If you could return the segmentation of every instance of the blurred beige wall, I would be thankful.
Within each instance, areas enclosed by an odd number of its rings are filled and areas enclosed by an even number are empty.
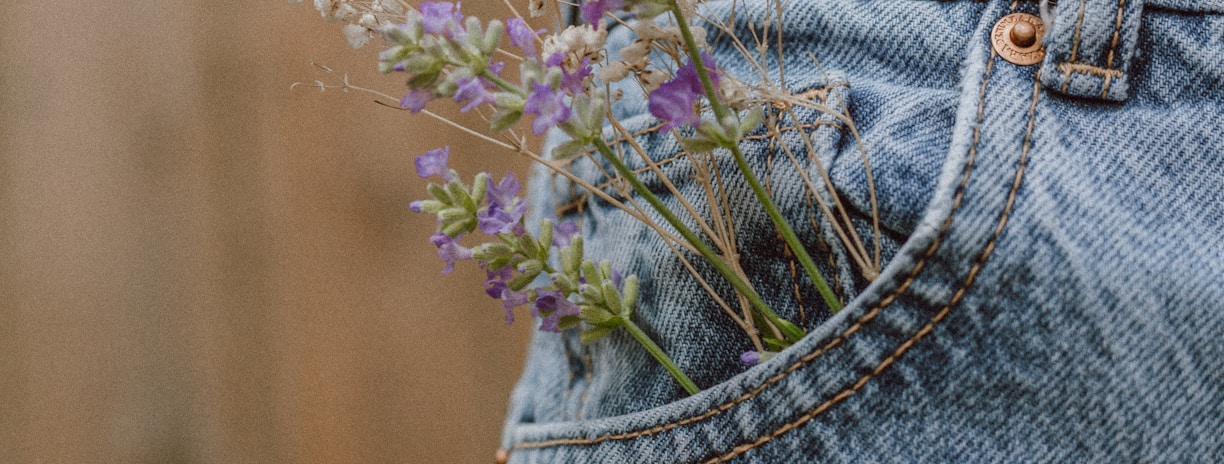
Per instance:
[[[289,88],[294,81],[338,81],[346,71],[354,83],[400,94],[402,82],[373,72],[378,43],[356,52],[348,48],[336,24],[325,24],[307,2],[292,6],[284,0],[137,0],[129,1],[5,0],[0,7],[0,463],[199,463],[491,462],[508,395],[520,369],[530,326],[503,326],[500,308],[480,290],[481,274],[467,266],[445,277],[428,241],[434,223],[407,210],[407,202],[422,196],[424,183],[412,173],[412,156],[449,142],[459,171],[472,174],[477,160],[485,169],[523,171],[524,163],[458,136],[443,124],[377,105],[367,94]],[[312,60],[336,70],[327,75]]]

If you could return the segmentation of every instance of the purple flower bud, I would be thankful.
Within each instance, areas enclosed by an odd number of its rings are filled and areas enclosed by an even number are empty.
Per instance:
[[[755,351],[748,351],[741,354],[740,358],[741,362],[747,366],[752,366],[760,362],[761,357],[759,353]]]
[[[592,0],[581,5],[581,17],[587,24],[596,25],[606,12],[623,9],[623,0]]]
[[[419,200],[410,202],[409,207],[410,210],[417,213],[422,213],[422,206],[423,202]]]
[[[578,223],[571,221],[564,221],[554,227],[554,231],[552,245],[560,248],[569,246],[573,238],[578,235]]]
[[[513,310],[515,308],[530,303],[528,294],[524,292],[517,292],[507,288],[502,291],[501,298],[503,302],[502,306],[506,313],[505,319],[506,324],[510,324],[514,321]]]
[[[495,75],[499,75],[504,69],[506,65],[505,62],[499,61],[494,62],[491,57],[488,64],[488,71]]]
[[[545,84],[533,84],[533,90],[525,103],[523,110],[524,114],[536,115],[533,121],[533,132],[537,135],[541,135],[550,128],[568,120],[571,115],[571,109],[564,103],[564,93],[556,91]]]
[[[462,36],[466,33],[462,27],[465,18],[460,11],[461,2],[454,3],[446,2],[421,2],[419,9],[423,19],[422,24],[425,33],[438,35],[450,39],[454,39]]]
[[[495,101],[495,97],[488,91],[483,78],[473,76],[469,77],[460,78],[457,83],[457,89],[454,98],[454,102],[460,102],[466,100],[468,103],[459,110],[462,112],[466,112],[482,104],[487,103],[491,104]]]
[[[519,48],[524,51],[528,58],[534,58],[537,53],[535,46],[535,40],[538,35],[547,32],[546,28],[534,32],[523,19],[516,17],[507,20],[505,24],[509,39],[512,45]]]
[[[413,90],[404,95],[400,102],[401,107],[409,110],[413,113],[417,113],[424,109],[427,103],[433,99],[433,95],[431,91],[427,89],[416,89],[418,90]]]
[[[468,260],[472,258],[472,250],[458,244],[458,240],[441,233],[433,234],[430,239],[433,244],[438,247],[437,256],[441,259],[446,262],[442,274],[448,274],[453,271],[456,260]]]
[[[444,181],[448,182],[453,179],[448,163],[449,153],[449,147],[447,147],[431,150],[422,155],[415,157],[414,162],[418,175],[422,178],[427,178],[434,175],[441,177]]]

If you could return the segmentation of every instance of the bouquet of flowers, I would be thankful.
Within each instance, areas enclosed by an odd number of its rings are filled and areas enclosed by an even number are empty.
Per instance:
[[[343,22],[343,33],[352,47],[361,47],[377,36],[385,43],[378,62],[382,72],[403,76],[407,87],[401,99],[343,82],[343,88],[374,92],[414,114],[440,118],[427,107],[448,103],[480,114],[488,125],[463,130],[504,150],[528,158],[651,228],[756,348],[741,355],[742,363],[754,364],[804,337],[804,329],[778,315],[753,287],[739,263],[735,237],[735,217],[729,210],[714,153],[729,154],[790,253],[831,312],[840,310],[840,302],[808,251],[746,160],[739,144],[750,134],[779,139],[780,121],[801,107],[829,114],[854,133],[850,118],[806,94],[795,95],[765,64],[773,52],[781,63],[781,1],[772,20],[750,25],[751,41],[745,44],[731,24],[702,15],[697,0],[584,0],[576,4],[530,0],[524,15],[508,0],[505,19],[483,19],[465,15],[459,2],[425,1],[413,6],[397,0],[314,0],[323,18]],[[637,275],[624,275],[607,260],[584,253],[584,239],[579,222],[546,219],[530,224],[520,182],[511,173],[499,177],[483,172],[467,178],[449,167],[450,148],[440,147],[415,158],[417,174],[436,181],[428,186],[428,197],[410,204],[413,211],[435,217],[438,229],[430,239],[448,274],[459,261],[472,261],[486,272],[484,291],[501,305],[507,325],[528,307],[544,333],[576,329],[585,344],[624,328],[692,395],[699,388],[634,321],[640,285]],[[699,209],[686,199],[610,109],[621,100],[644,99],[649,112],[662,123],[659,130],[676,138],[698,175],[709,208]],[[806,189],[862,275],[869,281],[879,272],[880,249],[867,250],[818,160],[816,180],[798,168]],[[759,82],[748,82],[725,73],[708,51],[711,39],[728,41],[760,74]],[[570,171],[576,158],[611,167],[600,185]],[[641,179],[645,175],[655,176],[684,207],[673,212]],[[609,27],[629,28],[637,38],[618,50],[606,49]],[[544,153],[527,145],[526,131],[551,136],[551,149]],[[880,234],[870,168],[865,175],[871,196],[872,230]],[[734,299],[715,290],[714,278],[735,289]],[[715,275],[702,275],[693,260],[702,258]],[[812,147],[808,132],[797,131],[805,146]],[[553,28],[536,28],[532,24],[552,21]],[[634,157],[645,169],[629,168]],[[797,169],[796,155],[787,151]]]

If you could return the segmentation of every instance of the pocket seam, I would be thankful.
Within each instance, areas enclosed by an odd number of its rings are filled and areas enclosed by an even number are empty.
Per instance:
[[[794,372],[819,358],[857,332],[906,292],[926,263],[938,250],[955,217],[964,197],[964,191],[974,167],[984,114],[986,91],[997,54],[992,51],[979,94],[979,103],[972,144],[961,181],[956,190],[949,213],[936,236],[922,257],[911,269],[902,283],[892,290],[854,323],[828,342],[797,360],[781,372],[769,378],[750,391],[699,414],[646,429],[618,434],[605,434],[595,438],[568,438],[515,443],[510,450],[593,445],[604,442],[631,439],[656,434],[713,417],[757,396],[768,387],[781,381]],[[1026,134],[1020,168],[998,225],[985,250],[971,269],[968,278],[949,303],[925,326],[898,348],[869,374],[801,418],[780,428],[756,441],[732,449],[730,453],[705,462],[710,463],[720,462],[759,446],[793,429],[824,412],[829,407],[852,395],[872,378],[882,372],[914,343],[932,331],[935,324],[939,323],[960,299],[976,277],[977,272],[993,250],[995,241],[1005,225],[1023,174],[1024,162],[1033,125],[1031,114],[1036,105],[1040,84],[1039,75],[1036,80],[1028,130]]]
[[[741,445],[724,454],[702,462],[705,464],[713,464],[720,463],[758,447],[800,426],[823,413],[834,405],[853,395],[873,378],[879,375],[920,340],[933,332],[935,326],[944,320],[951,311],[961,300],[974,282],[983,265],[992,253],[999,237],[1006,225],[1015,202],[1016,194],[1023,180],[1034,122],[1034,115],[1041,87],[1040,70],[1035,80],[1031,106],[1028,112],[1028,125],[1023,142],[1019,163],[1011,189],[994,231],[960,287],[945,306],[925,325],[910,338],[897,347],[891,355],[886,358],[869,373],[850,386],[802,416],[775,429],[772,433],[763,436],[752,442]],[[983,86],[983,96],[979,104],[979,111],[985,105],[984,90],[989,78],[989,67]],[[931,247],[937,248],[939,238],[953,218],[950,214],[943,229]],[[972,149],[976,151],[977,135],[981,125],[981,118],[975,131],[975,141]],[[995,58],[992,53],[992,65]]]

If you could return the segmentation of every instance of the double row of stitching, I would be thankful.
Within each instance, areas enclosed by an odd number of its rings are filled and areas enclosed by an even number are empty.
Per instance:
[[[578,446],[593,445],[608,441],[632,439],[664,432],[682,426],[702,421],[724,412],[745,401],[754,398],[770,386],[781,381],[797,370],[814,361],[849,338],[874,319],[881,311],[889,306],[908,289],[927,262],[938,250],[963,200],[964,192],[974,166],[981,135],[981,123],[984,117],[985,95],[995,56],[993,52],[987,64],[980,93],[973,138],[964,170],[949,212],[936,236],[923,255],[909,272],[903,282],[879,301],[853,324],[821,347],[803,356],[780,373],[771,377],[754,389],[702,413],[672,422],[646,429],[618,434],[605,434],[595,438],[572,438],[516,443],[511,449],[535,449],[559,446]],[[822,406],[820,412],[840,400],[836,396],[832,402]],[[877,371],[882,371],[887,365],[877,366]],[[851,395],[857,388],[846,389]],[[791,428],[779,432],[775,431],[778,436]],[[860,380],[864,384],[870,377]],[[734,454],[740,454],[748,449],[744,449]],[[844,390],[840,395],[849,396]]]
[[[974,282],[983,266],[995,248],[997,241],[1008,221],[1019,189],[1022,184],[1031,142],[1031,137],[1034,125],[1034,115],[1040,92],[1040,70],[1035,80],[1031,104],[1028,110],[1028,122],[1016,173],[998,222],[990,238],[968,273],[965,280],[946,305],[939,310],[931,320],[897,348],[869,373],[850,386],[802,416],[751,442],[733,448],[730,452],[706,461],[702,464],[711,464],[723,462],[760,446],[788,432],[797,428],[826,411],[831,407],[856,393],[871,380],[886,370],[901,356],[919,341],[934,331],[935,326],[944,320],[953,308],[957,306]]]
[[[1113,70],[1113,62],[1120,35],[1123,18],[1123,10],[1126,0],[1119,0],[1115,21],[1115,25],[1105,65],[1107,69]],[[1103,99],[1107,97],[1111,83],[1111,78],[1115,76],[1106,73],[1101,96]]]
[[[1070,79],[1073,74],[1086,74],[1103,78],[1103,85],[1100,99],[1107,98],[1113,79],[1124,77],[1122,70],[1114,69],[1114,60],[1119,42],[1124,18],[1124,8],[1127,0],[1118,0],[1114,27],[1109,48],[1106,55],[1105,66],[1102,67],[1088,63],[1079,59],[1078,55],[1087,0],[1081,0],[1070,55],[1067,61],[1062,62],[1057,65],[1057,70],[1064,74],[1060,91],[1066,92],[1070,83]]]

